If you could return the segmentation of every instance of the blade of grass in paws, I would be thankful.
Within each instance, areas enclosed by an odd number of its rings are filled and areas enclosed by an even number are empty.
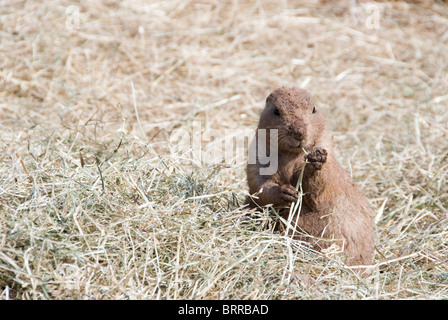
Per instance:
[[[291,224],[293,218],[297,213],[295,224],[293,228],[293,232],[292,237],[294,236],[298,223],[298,221],[300,214],[302,206],[302,201],[303,191],[302,184],[305,167],[307,162],[306,161],[303,165],[299,178],[296,185],[296,189],[299,193],[298,199],[297,202],[293,202],[291,205],[288,219],[288,223],[286,233],[286,235],[288,235]],[[302,148],[305,154],[308,154],[304,148]]]

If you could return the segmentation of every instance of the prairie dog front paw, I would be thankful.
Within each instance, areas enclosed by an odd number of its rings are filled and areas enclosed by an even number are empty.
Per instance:
[[[305,158],[308,164],[309,163],[315,170],[319,170],[321,169],[323,164],[326,162],[328,153],[325,149],[318,147],[316,147],[311,151],[307,154]]]

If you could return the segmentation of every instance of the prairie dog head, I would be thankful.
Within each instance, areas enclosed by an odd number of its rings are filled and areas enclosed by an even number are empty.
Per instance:
[[[282,87],[273,91],[266,99],[266,105],[260,117],[258,129],[278,129],[278,150],[296,153],[302,153],[302,148],[307,151],[316,145],[325,133],[325,121],[322,114],[315,104],[310,95],[306,90],[295,88],[286,88]]]

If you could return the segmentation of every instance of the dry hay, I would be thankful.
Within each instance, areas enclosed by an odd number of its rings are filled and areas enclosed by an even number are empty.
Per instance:
[[[448,216],[447,205],[448,141],[448,94],[448,8],[445,2],[374,2],[380,18],[378,28],[372,30],[370,2],[342,1],[170,1],[85,1],[76,6],[70,2],[10,1],[0,6],[0,295],[1,299],[424,299],[448,299]],[[375,208],[378,231],[377,251],[372,276],[361,280],[335,253],[317,254],[304,245],[272,231],[273,218],[266,212],[255,221],[244,219],[245,211],[238,207],[247,192],[243,161],[210,165],[188,164],[189,153],[177,150],[168,142],[173,129],[192,131],[196,120],[204,127],[219,130],[254,129],[265,98],[272,89],[284,85],[308,88],[327,114],[340,161],[362,187]]]

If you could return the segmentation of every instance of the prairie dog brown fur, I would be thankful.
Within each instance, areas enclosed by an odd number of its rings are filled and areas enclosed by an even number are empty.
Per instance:
[[[266,167],[257,155],[256,163],[247,165],[247,177],[250,195],[245,202],[252,208],[273,204],[274,208],[279,209],[282,216],[287,220],[291,203],[298,200],[298,194],[296,187],[303,165],[305,164],[302,186],[303,190],[302,207],[298,224],[300,233],[299,239],[309,241],[316,250],[326,249],[335,243],[343,250],[347,257],[346,263],[350,265],[372,265],[375,227],[369,202],[360,189],[342,168],[335,158],[331,138],[327,131],[324,116],[306,90],[294,88],[279,88],[272,92],[266,100],[266,105],[260,116],[258,129],[266,129],[266,148],[277,141],[271,141],[269,131],[278,129],[277,149],[278,163],[276,172],[272,174],[260,174],[260,168]],[[254,138],[257,139],[260,131],[258,130]]]

